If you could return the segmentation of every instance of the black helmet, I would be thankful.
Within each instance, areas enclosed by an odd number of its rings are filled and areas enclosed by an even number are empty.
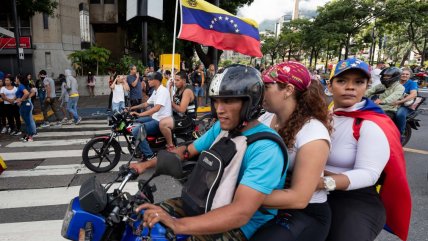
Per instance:
[[[242,98],[246,99],[244,102],[240,118],[240,126],[243,126],[243,123],[256,119],[260,111],[263,98],[264,88],[260,72],[256,69],[252,67],[238,64],[234,64],[218,71],[211,82],[209,90],[209,98]],[[216,117],[216,112],[212,101],[211,104],[212,115]]]
[[[396,67],[388,67],[390,68],[383,69],[380,74],[380,77],[381,83],[387,87],[400,80],[400,75],[401,77],[402,70]],[[391,77],[386,79],[385,79],[383,75],[387,75]]]

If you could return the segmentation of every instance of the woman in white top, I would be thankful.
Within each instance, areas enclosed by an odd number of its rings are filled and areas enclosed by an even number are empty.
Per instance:
[[[265,71],[262,77],[265,84],[265,92],[263,106],[268,112],[260,117],[259,121],[273,128],[280,134],[288,148],[289,164],[289,175],[291,179],[283,190],[276,190],[264,200],[264,207],[281,209],[278,216],[272,221],[256,232],[251,240],[257,240],[288,241],[292,240],[307,241],[324,241],[329,231],[331,214],[327,202],[327,193],[323,190],[316,191],[319,179],[322,175],[329,152],[331,127],[328,118],[327,105],[324,99],[322,87],[318,81],[311,81],[310,73],[302,64],[295,62],[285,62],[276,65]]]
[[[122,112],[122,111],[125,107],[125,92],[129,91],[129,87],[126,81],[126,76],[122,75],[118,75],[113,82],[110,87],[111,88],[113,93],[112,102],[112,111],[115,112]]]
[[[358,118],[350,117],[351,113],[361,113],[367,109],[368,104],[373,104],[372,108],[378,108],[374,103],[363,97],[368,86],[370,78],[369,67],[366,63],[355,58],[339,61],[328,87],[333,96],[334,106],[332,142],[332,146],[325,172],[327,180],[320,180],[319,188],[329,190],[328,202],[332,211],[332,222],[330,232],[327,240],[332,241],[357,241],[361,240],[370,241],[374,240],[384,226],[386,220],[384,207],[378,194],[375,186],[382,172],[390,157],[390,148],[387,137],[381,127],[373,121],[366,119],[362,121]],[[359,131],[355,128],[359,125]]]
[[[12,80],[10,76],[6,76],[4,80],[4,86],[0,89],[1,96],[4,102],[4,111],[5,111],[10,130],[10,134],[16,136],[21,135],[21,120],[19,112],[19,106],[14,102],[17,98],[15,94],[17,92],[17,88],[16,87],[12,85]]]

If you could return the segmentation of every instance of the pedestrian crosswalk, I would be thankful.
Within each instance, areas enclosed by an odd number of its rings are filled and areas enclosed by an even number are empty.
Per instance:
[[[70,200],[78,195],[81,183],[88,177],[95,174],[81,164],[82,148],[92,136],[109,133],[111,128],[107,126],[106,120],[87,120],[78,125],[66,125],[58,127],[53,126],[36,130],[39,134],[34,138],[34,142],[20,142],[18,137],[9,137],[5,140],[1,139],[0,154],[10,168],[0,175],[0,241],[13,240],[55,241],[64,239],[60,236],[63,216]],[[126,155],[118,165],[108,174],[99,174],[103,183],[109,182],[118,170],[120,165],[126,163]],[[131,182],[124,188],[131,193],[135,193],[138,187],[136,182]],[[67,188],[70,181],[78,171],[76,180]],[[35,166],[31,164],[36,160],[41,163]],[[47,213],[54,213],[48,217]],[[125,147],[123,152],[128,153]],[[45,214],[41,213],[43,209]]]

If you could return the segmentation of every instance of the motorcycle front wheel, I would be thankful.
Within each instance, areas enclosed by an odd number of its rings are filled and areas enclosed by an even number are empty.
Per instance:
[[[98,173],[107,172],[114,168],[120,160],[122,150],[120,144],[114,139],[108,144],[110,137],[98,137],[89,141],[84,147],[82,152],[82,156],[83,162],[87,168],[94,172]]]

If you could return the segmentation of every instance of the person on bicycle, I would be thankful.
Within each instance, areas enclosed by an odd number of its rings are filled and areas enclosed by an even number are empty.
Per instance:
[[[281,189],[285,182],[285,175],[281,176],[284,165],[284,156],[278,144],[270,140],[263,139],[250,144],[243,154],[242,163],[239,169],[239,173],[231,203],[199,215],[189,217],[182,207],[184,202],[182,198],[171,199],[163,202],[159,205],[143,204],[137,208],[137,212],[145,208],[144,219],[145,225],[151,227],[156,223],[160,222],[171,229],[174,233],[192,235],[189,240],[249,240],[256,230],[274,217],[277,213],[277,209],[267,209],[259,210],[266,196],[276,189]],[[264,88],[259,71],[252,67],[241,65],[231,65],[220,71],[214,78],[210,86],[209,96],[211,100],[213,114],[217,115],[219,121],[207,132],[188,147],[177,147],[174,152],[182,158],[195,156],[205,150],[209,149],[223,130],[232,133],[245,136],[261,132],[268,132],[277,135],[273,130],[257,121],[263,97]],[[155,159],[151,161],[130,165],[140,173],[157,164]],[[172,213],[177,218],[171,217]]]
[[[367,90],[365,95],[373,100],[377,104],[381,107],[390,118],[394,119],[397,109],[395,102],[401,98],[404,92],[404,88],[399,82],[402,72],[399,68],[395,67],[390,67],[383,70],[380,74],[381,78],[381,84],[373,87]]]
[[[167,144],[166,143],[167,150],[171,150],[175,148],[173,141],[172,135],[172,131],[174,127],[174,120],[181,117],[188,117],[188,121],[191,121],[196,118],[196,109],[195,96],[192,90],[192,87],[186,83],[187,77],[187,73],[183,71],[176,73],[174,80],[176,89],[171,104],[173,111],[173,116],[162,119],[159,124],[159,128],[166,140]],[[170,86],[170,93],[172,90],[172,86]]]
[[[149,85],[154,88],[154,92],[148,100],[147,102],[134,106],[130,107],[130,111],[131,110],[145,109],[150,103],[154,106],[148,110],[144,111],[140,113],[136,112],[132,112],[129,114],[136,116],[141,117],[135,121],[144,125],[145,130],[148,135],[157,135],[161,134],[159,127],[159,123],[162,119],[173,116],[172,115],[171,99],[167,89],[161,84],[162,80],[162,74],[158,72],[154,72],[148,76]],[[140,142],[139,147],[144,156],[142,160],[149,160],[154,158],[155,156],[148,143],[146,139]],[[132,131],[133,136],[137,137],[139,126],[137,125]]]

